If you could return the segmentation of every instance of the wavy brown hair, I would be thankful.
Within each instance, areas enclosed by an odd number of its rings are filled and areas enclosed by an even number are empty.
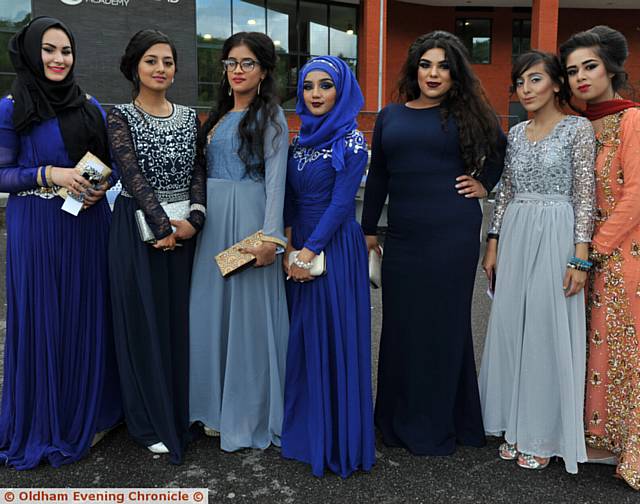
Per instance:
[[[279,136],[283,132],[278,119],[280,113],[279,102],[274,74],[277,58],[274,43],[267,35],[257,32],[238,32],[225,40],[222,50],[222,60],[227,59],[230,52],[234,47],[244,45],[254,53],[261,69],[266,72],[260,86],[260,93],[255,96],[250,104],[246,113],[238,125],[240,140],[238,155],[245,165],[248,174],[252,176],[263,177],[265,173],[264,137],[268,125],[273,125],[277,131],[273,140],[274,146]],[[201,155],[205,155],[206,137],[215,124],[230,110],[234,107],[234,99],[233,94],[229,95],[230,85],[225,71],[221,81],[218,92],[218,100],[216,105],[210,112],[207,119],[200,131],[198,142],[198,150]]]
[[[488,100],[485,91],[471,67],[466,49],[458,37],[446,31],[437,30],[418,37],[410,47],[407,58],[403,66],[398,87],[398,98],[403,101],[410,101],[419,98],[421,93],[417,78],[419,61],[426,51],[436,48],[443,49],[450,69],[452,85],[441,105],[442,123],[445,129],[449,115],[453,117],[458,127],[460,150],[466,173],[475,177],[482,176],[484,161],[498,152],[498,133],[500,126],[497,115]]]

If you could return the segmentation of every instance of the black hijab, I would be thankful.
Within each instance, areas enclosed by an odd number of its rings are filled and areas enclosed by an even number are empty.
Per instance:
[[[20,134],[27,134],[35,124],[57,117],[65,147],[72,162],[77,163],[88,150],[105,162],[110,165],[110,160],[105,123],[100,110],[88,100],[86,95],[76,83],[73,73],[76,55],[75,41],[71,32],[64,23],[57,19],[49,17],[37,17],[12,37],[9,43],[9,54],[17,75],[11,90],[14,101],[13,123],[16,131]],[[59,82],[49,80],[45,75],[41,52],[43,34],[52,27],[58,28],[64,31],[70,39],[74,62],[66,78]]]

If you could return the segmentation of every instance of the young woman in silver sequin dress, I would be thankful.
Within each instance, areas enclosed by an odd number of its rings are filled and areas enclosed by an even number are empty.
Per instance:
[[[483,266],[490,280],[496,275],[495,292],[480,374],[480,390],[485,429],[488,434],[506,437],[498,452],[502,459],[515,461],[523,468],[544,469],[553,455],[563,457],[567,472],[577,473],[577,463],[586,461],[583,420],[586,332],[583,288],[588,274],[570,266],[588,258],[588,247],[593,227],[594,178],[593,171],[595,140],[591,124],[585,118],[564,115],[560,108],[564,100],[561,68],[558,59],[550,54],[533,51],[518,57],[512,72],[512,82],[521,103],[535,117],[513,127],[509,134],[506,162],[490,228],[488,244]]]

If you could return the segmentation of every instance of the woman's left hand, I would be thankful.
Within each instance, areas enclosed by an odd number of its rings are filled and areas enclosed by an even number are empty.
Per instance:
[[[96,203],[105,196],[107,189],[108,191],[109,186],[108,182],[104,182],[95,188],[87,188],[84,193],[83,204],[83,208],[86,209],[90,207]]]
[[[186,240],[192,238],[196,234],[196,230],[189,221],[185,220],[170,220],[171,225],[176,228],[174,235],[177,240]]]
[[[271,242],[262,242],[259,246],[240,249],[240,252],[245,253],[251,254],[256,257],[256,262],[254,263],[254,267],[259,267],[271,265],[275,260],[277,247],[275,243]]]
[[[563,288],[565,292],[565,297],[569,297],[574,295],[580,292],[585,286],[588,275],[588,273],[586,272],[571,268],[567,268],[567,270],[563,282]]]
[[[488,193],[486,189],[481,182],[472,177],[468,175],[463,175],[456,178],[457,183],[454,187],[458,190],[458,194],[463,195],[467,198],[482,198],[486,197]]]
[[[314,277],[310,273],[310,271],[299,267],[295,264],[291,264],[289,268],[289,276],[293,281],[302,283],[314,280]]]

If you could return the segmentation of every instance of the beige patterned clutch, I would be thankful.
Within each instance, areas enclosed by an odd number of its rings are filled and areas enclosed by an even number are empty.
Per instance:
[[[221,252],[215,256],[215,260],[220,270],[222,276],[226,278],[231,275],[239,272],[251,266],[256,260],[254,255],[241,253],[239,249],[258,246],[262,243],[262,229],[255,233],[247,237]]]
[[[87,152],[77,164],[74,169],[80,173],[83,177],[95,186],[107,180],[111,176],[112,170],[97,157],[90,152]],[[66,200],[68,193],[66,188],[59,188],[57,194]]]

